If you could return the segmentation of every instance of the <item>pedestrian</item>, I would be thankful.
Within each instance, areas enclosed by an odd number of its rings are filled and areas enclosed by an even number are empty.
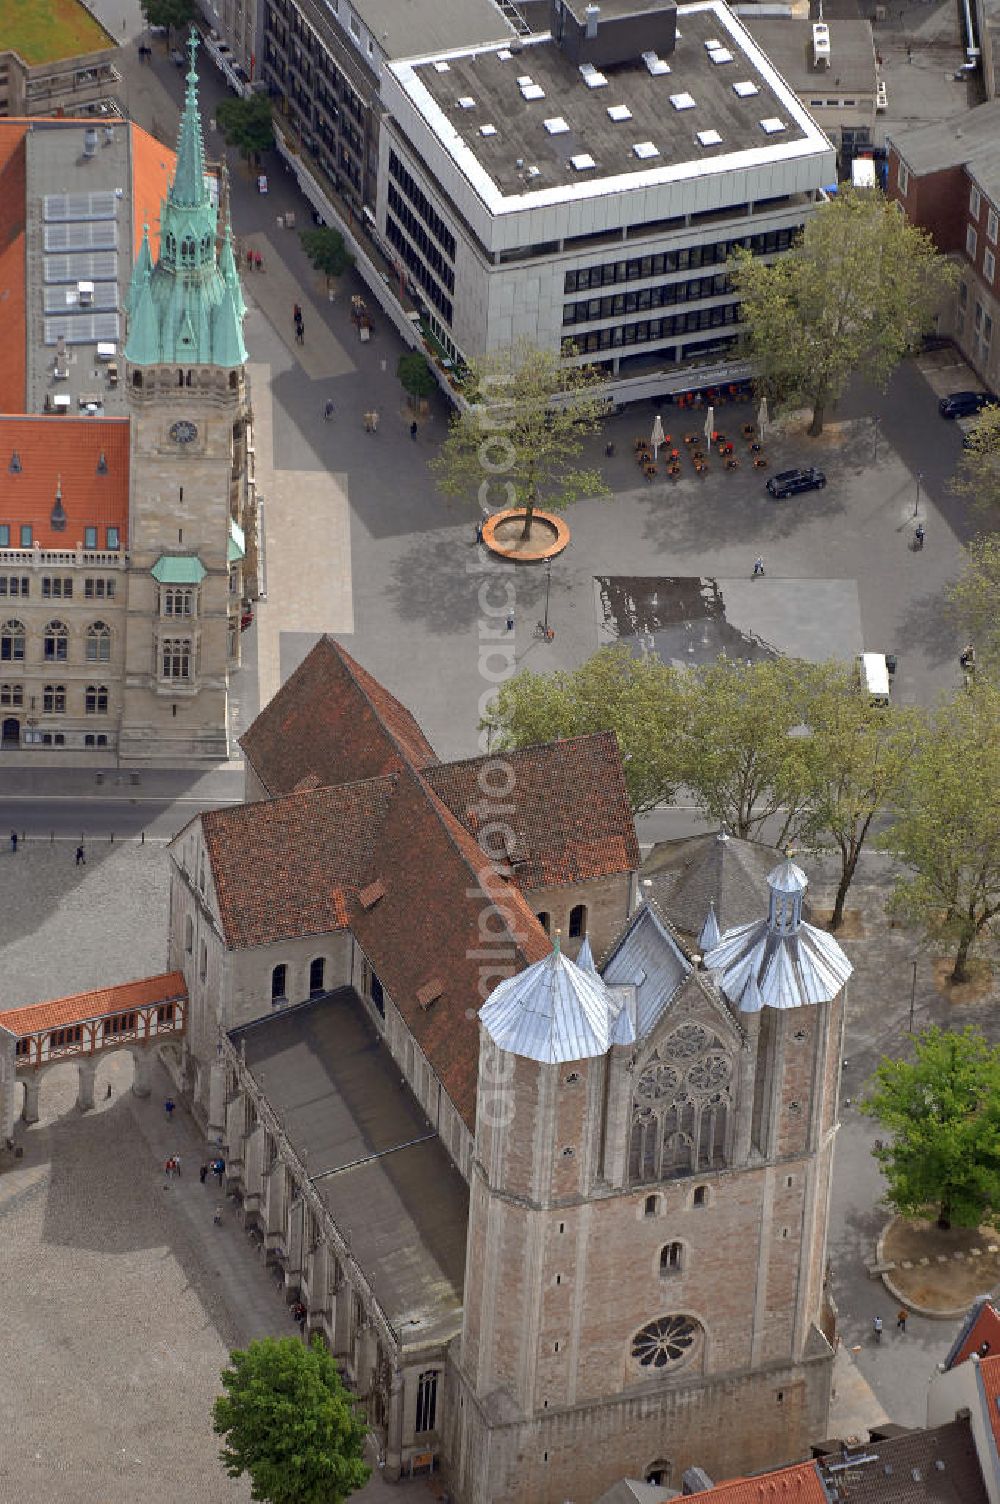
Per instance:
[[[168,1121],[172,1121],[172,1116],[175,1109],[175,1104],[172,1098],[168,1097],[165,1101],[165,1111]]]
[[[12,853],[16,854],[18,847],[18,835],[16,831],[12,829],[10,835],[10,844]]]
[[[483,542],[483,519],[481,518],[477,521],[475,535],[475,540],[477,545],[481,545]]]
[[[304,345],[304,324],[300,321],[296,326],[296,342],[301,345]]]
[[[264,271],[264,260],[262,253],[256,252],[255,256],[256,269],[259,273]]]
[[[326,421],[330,421],[332,419],[334,412],[334,402],[328,398],[324,405],[324,417]]]
[[[165,1176],[168,1181],[171,1177],[173,1166],[172,1158],[168,1157],[164,1163],[164,1170]]]
[[[765,575],[764,561],[760,555],[754,560],[753,571],[753,576],[756,577]]]
[[[302,320],[302,309],[296,302],[293,307],[293,324],[298,325]]]
[[[222,1183],[225,1167],[225,1162],[220,1158],[215,1161],[213,1166],[213,1170],[219,1185],[223,1184]]]
[[[907,62],[912,65],[912,45],[908,44],[906,49],[907,53]]]
[[[223,1218],[223,1208],[220,1206],[216,1206],[213,1215],[213,1223],[217,1226],[221,1225]]]
[[[908,1315],[907,1309],[901,1307],[897,1313],[897,1329],[905,1334]]]
[[[372,432],[378,432],[379,415],[377,410],[372,410],[371,415],[371,424]]]
[[[974,670],[975,666],[975,651],[974,646],[970,641],[965,647],[960,655],[960,664],[962,668],[970,672]]]
[[[506,618],[506,631],[509,633],[513,632],[515,623],[513,612],[508,612]]]
[[[411,440],[415,442],[417,438],[418,425],[415,419],[410,425],[410,434]]]
[[[918,551],[923,549],[926,535],[925,529],[922,522],[917,524],[915,531],[915,547]]]
[[[364,428],[366,432],[372,432],[372,415],[370,411],[366,411],[363,415]]]
[[[181,1174],[181,1158],[177,1153],[172,1156],[173,1173],[179,1178]]]
[[[874,1340],[877,1346],[881,1341],[883,1326],[882,1317],[876,1316],[873,1321],[872,1327]]]
[[[205,1184],[208,1173],[208,1167],[207,1163],[203,1163],[200,1167],[199,1172],[199,1179],[201,1184]]]
[[[86,859],[84,847],[81,843],[76,849],[75,859],[77,866],[82,865],[86,865]]]

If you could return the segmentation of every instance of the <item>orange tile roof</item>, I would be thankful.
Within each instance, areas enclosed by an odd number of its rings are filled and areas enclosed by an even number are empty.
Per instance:
[[[19,525],[31,524],[34,542],[45,548],[71,549],[84,543],[84,527],[97,526],[99,548],[106,547],[106,527],[118,527],[121,548],[126,550],[129,506],[129,420],[125,418],[100,419],[59,416],[0,417],[0,523],[11,524],[11,547],[19,546]],[[54,531],[50,521],[57,485],[61,485],[63,507],[68,520],[65,530]],[[15,450],[22,466],[18,474],[10,471],[10,459]],[[97,473],[101,452],[105,455],[107,474]]]
[[[20,412],[24,409],[26,369],[25,207],[26,193],[26,162],[24,144],[28,122],[19,120],[0,120],[0,327],[3,331],[3,355],[0,361],[0,412]]]
[[[179,970],[110,987],[17,1008],[0,1011],[0,1027],[18,1035],[26,1035],[139,1007],[187,997],[186,982]]]
[[[752,1504],[829,1504],[829,1497],[820,1479],[815,1462],[808,1462],[758,1476],[728,1481],[697,1495],[699,1504]]]
[[[1000,1448],[1000,1356],[983,1358],[980,1363],[979,1369],[987,1404],[990,1425],[995,1442]]]
[[[149,225],[150,247],[154,262],[158,254],[161,206],[176,166],[176,153],[140,127],[132,124],[131,131],[133,255],[138,253],[145,223]]]
[[[950,1369],[965,1361],[975,1352],[984,1358],[988,1353],[1000,1358],[1000,1313],[989,1299],[983,1299],[978,1305],[978,1309],[974,1306],[966,1320],[965,1326],[946,1360],[946,1366]]]

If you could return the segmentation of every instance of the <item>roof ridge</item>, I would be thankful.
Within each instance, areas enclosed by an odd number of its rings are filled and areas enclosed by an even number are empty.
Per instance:
[[[199,812],[182,828],[182,832],[194,821],[233,816],[240,812],[255,811],[262,808],[272,810],[290,801],[325,795],[338,795],[366,787],[394,783],[400,775],[395,772],[339,784],[320,784],[307,788],[295,788],[285,793],[272,796],[265,800],[247,801],[243,800],[237,803]]]
[[[399,751],[405,763],[418,771],[409,754],[381,713],[366,684],[359,678],[359,674],[378,686],[413,722],[430,747],[429,741],[413,714],[392,692],[384,686],[367,670],[330,633],[325,633],[321,640],[330,644],[377,719]]]
[[[110,995],[146,983],[151,987],[158,983],[178,979],[181,990],[186,992],[187,986],[182,969],[172,968],[165,971],[131,979],[125,982],[84,989],[78,992],[40,1000],[34,1003],[26,1003],[0,1010],[0,1027],[5,1017],[14,1014],[20,1014],[31,1008],[39,1008],[76,1002],[86,998]]]
[[[545,748],[570,745],[586,741],[614,737],[617,744],[616,734],[610,727],[595,731],[579,733],[573,736],[551,738],[547,741],[533,742],[514,748],[504,748],[494,752],[482,753],[469,757],[440,761],[428,767],[427,772],[444,771],[454,768],[467,767],[479,762],[491,761],[499,756],[511,757]]]

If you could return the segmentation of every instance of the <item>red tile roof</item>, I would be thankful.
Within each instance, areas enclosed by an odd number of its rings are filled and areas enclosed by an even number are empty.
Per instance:
[[[329,636],[322,637],[240,740],[250,765],[270,795],[287,794],[309,776],[315,776],[325,786],[384,776],[406,766],[423,767],[436,761],[436,755],[411,714]]]
[[[226,943],[233,948],[253,947],[294,936],[326,933],[347,927],[350,897],[371,880],[380,828],[393,795],[394,783],[392,777],[289,795],[285,798],[212,811],[201,817]]]
[[[478,758],[426,768],[423,776],[451,811],[468,828],[475,832],[482,818],[490,819],[490,805],[514,805],[513,815],[503,812],[518,837],[512,856],[515,880],[523,891],[585,881],[596,877],[637,870],[640,854],[615,733],[608,731],[502,753],[502,762],[510,771],[510,794],[504,796],[483,794],[490,785],[489,771],[496,758]]]
[[[0,120],[0,327],[3,331],[3,353],[0,362],[0,412],[21,412],[25,406],[26,353],[26,294],[25,233],[26,165],[24,141],[27,130],[26,120]]]
[[[118,527],[120,549],[128,548],[129,480],[129,420],[125,418],[96,419],[59,416],[0,417],[0,521],[11,525],[10,546],[19,547],[20,525],[31,524],[34,542],[44,548],[71,549],[84,544],[86,526],[98,527],[98,548],[105,549],[108,526]],[[64,531],[54,531],[50,519],[58,485],[61,489],[62,503],[68,521]],[[22,467],[16,474],[10,471],[11,456],[16,450]],[[107,473],[99,473],[98,466],[103,452]]]
[[[481,871],[489,865],[479,846],[417,775],[408,769],[397,776],[395,794],[378,841],[378,866],[386,893],[369,912],[355,899],[350,909],[350,929],[466,1124],[474,1127],[479,1045],[477,1016],[484,999],[503,975],[515,973],[549,953],[552,945],[517,887],[498,878],[492,886],[498,904],[487,947],[480,928],[480,917],[490,900],[476,897]],[[431,1000],[427,989],[442,982],[441,992]],[[484,958],[485,950],[497,959]]]
[[[755,1477],[733,1480],[697,1494],[698,1504],[754,1504],[830,1504],[829,1497],[820,1479],[815,1462],[808,1462]]]
[[[1000,1313],[989,1299],[983,1299],[966,1320],[966,1326],[946,1360],[946,1365],[949,1369],[965,1361],[973,1354],[1000,1356]],[[981,1351],[985,1343],[986,1353]]]
[[[27,1035],[148,1005],[188,998],[184,975],[179,970],[110,987],[17,1008],[0,1011],[0,1026],[17,1035]]]

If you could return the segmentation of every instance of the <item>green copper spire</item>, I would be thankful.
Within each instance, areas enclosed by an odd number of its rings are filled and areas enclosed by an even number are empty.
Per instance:
[[[178,135],[176,171],[161,208],[159,257],[154,267],[145,233],[125,302],[128,319],[125,359],[134,365],[205,364],[230,368],[246,364],[247,356],[242,331],[245,308],[227,223],[221,257],[217,253],[218,214],[207,186],[195,64],[198,36],[192,27],[188,48],[190,59],[185,102]]]

